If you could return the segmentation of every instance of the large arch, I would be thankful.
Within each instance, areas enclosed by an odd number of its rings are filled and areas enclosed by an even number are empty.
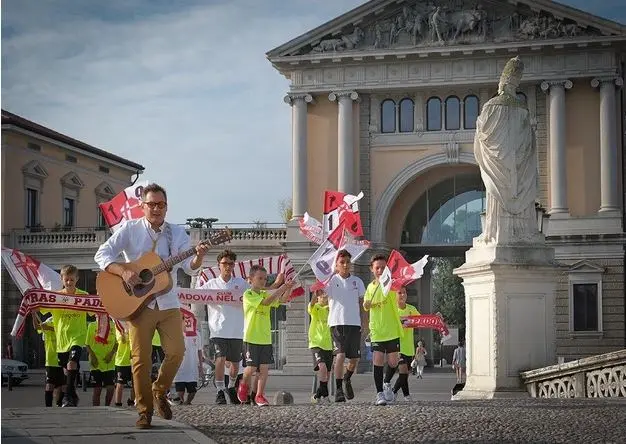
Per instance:
[[[445,153],[441,153],[425,157],[411,164],[398,173],[393,179],[382,194],[375,209],[371,229],[371,238],[374,243],[381,243],[385,242],[386,223],[391,209],[395,201],[405,187],[413,181],[418,176],[425,171],[434,167],[442,165],[450,165],[448,157]],[[458,154],[459,164],[478,165],[472,152],[470,153],[462,152]]]

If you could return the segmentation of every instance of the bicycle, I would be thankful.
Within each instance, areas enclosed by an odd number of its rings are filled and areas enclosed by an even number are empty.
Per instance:
[[[203,374],[199,376],[197,387],[198,390],[207,386],[211,385],[216,389],[215,378],[215,364],[210,361],[202,363],[202,365],[204,372]]]

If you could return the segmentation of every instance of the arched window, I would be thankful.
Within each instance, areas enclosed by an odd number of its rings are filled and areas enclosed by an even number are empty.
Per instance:
[[[442,119],[441,106],[442,108],[441,100],[437,97],[430,97],[427,102],[427,131],[440,131],[442,128]]]
[[[414,102],[409,98],[405,98],[400,101],[399,106],[399,128],[400,132],[413,132],[414,128]]]
[[[381,133],[391,133],[395,132],[396,128],[396,111],[395,102],[391,99],[385,99],[381,104]]]
[[[446,99],[445,104],[445,122],[446,130],[456,130],[460,129],[460,120],[461,116],[460,99],[455,96],[451,96]]]
[[[469,95],[464,98],[464,108],[463,123],[464,129],[476,129],[476,120],[479,114],[479,100],[477,96],[473,95]]]
[[[527,103],[527,96],[522,92],[517,92],[516,95],[519,101],[520,100],[526,107]]]

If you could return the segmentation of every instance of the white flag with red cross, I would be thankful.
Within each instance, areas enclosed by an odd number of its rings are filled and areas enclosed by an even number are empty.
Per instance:
[[[148,185],[149,181],[145,180],[134,184],[126,188],[114,197],[110,201],[99,204],[100,210],[107,225],[113,232],[119,228],[125,221],[136,219],[143,217],[143,211],[141,207],[141,197],[144,187]]]
[[[55,291],[61,289],[63,286],[60,274],[46,265],[18,250],[2,247],[2,262],[5,266],[11,277],[22,294],[31,289],[43,289]]]
[[[422,277],[424,269],[428,262],[428,255],[423,256],[420,260],[410,265],[399,252],[393,249],[387,261],[387,268],[389,268],[393,282],[392,283],[392,290],[397,290]]]

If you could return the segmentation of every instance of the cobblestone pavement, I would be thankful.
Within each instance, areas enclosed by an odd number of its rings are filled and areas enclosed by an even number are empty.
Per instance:
[[[524,398],[511,400],[471,401],[417,401],[380,407],[361,401],[343,404],[275,406],[266,407],[201,405],[174,409],[174,419],[192,425],[207,436],[220,443],[381,443],[420,442],[541,443],[626,443],[626,400],[540,400]]]

